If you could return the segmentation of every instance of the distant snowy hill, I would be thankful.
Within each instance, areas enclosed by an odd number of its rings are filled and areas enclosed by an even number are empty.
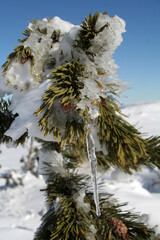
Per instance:
[[[23,185],[13,188],[5,188],[4,181],[0,180],[0,239],[7,240],[22,240],[32,240],[36,229],[40,224],[40,220],[45,211],[44,203],[45,199],[43,192],[38,191],[44,187],[44,183],[42,177],[37,178],[28,172],[23,179]],[[105,182],[105,186],[104,191],[115,194],[115,197],[119,199],[120,202],[129,202],[128,207],[130,209],[135,209],[135,211],[143,213],[142,219],[148,220],[148,222],[151,226],[158,225],[157,231],[160,233],[160,220],[159,216],[160,210],[160,171],[157,170],[153,171],[144,167],[142,173],[138,173],[134,176],[130,176],[123,173],[118,169],[112,169],[101,177]],[[122,112],[129,117],[126,119],[132,124],[138,124],[136,125],[142,133],[147,133],[149,134],[144,136],[156,135],[160,135],[160,101],[148,103],[131,105],[122,108]],[[27,149],[19,146],[17,149],[11,148],[6,148],[3,144],[0,148],[2,152],[0,155],[0,163],[1,167],[0,172],[6,172],[10,169],[20,169],[19,159],[27,153]]]
[[[139,104],[135,104],[126,106],[122,108],[122,112],[126,115],[128,116],[127,121],[128,121],[132,124],[136,124],[136,125],[142,133],[146,133],[148,135],[160,135],[160,101],[156,101],[154,102]]]

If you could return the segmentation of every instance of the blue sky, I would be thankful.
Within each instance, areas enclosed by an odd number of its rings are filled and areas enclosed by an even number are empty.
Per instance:
[[[117,15],[126,21],[126,28],[127,32],[123,35],[124,40],[120,47],[116,51],[114,55],[115,62],[120,66],[118,71],[119,77],[123,82],[130,82],[129,87],[132,87],[124,94],[127,95],[127,99],[124,98],[120,100],[125,103],[130,103],[142,101],[160,100],[160,0],[88,0],[69,0],[71,1],[63,0],[59,1],[49,0],[29,0],[25,1],[15,0],[1,0],[0,5],[0,10],[1,33],[0,42],[0,65],[2,65],[6,60],[7,55],[12,52],[13,47],[17,46],[17,39],[21,38],[21,32],[25,30],[28,24],[29,18],[42,19],[40,18],[58,16],[64,20],[66,20],[76,24],[80,24],[86,15],[87,17],[90,12],[94,13],[97,11],[101,12],[108,11],[109,16]]]

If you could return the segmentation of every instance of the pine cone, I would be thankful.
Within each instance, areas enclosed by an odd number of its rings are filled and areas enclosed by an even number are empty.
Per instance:
[[[122,221],[117,219],[113,217],[109,218],[108,219],[111,224],[113,233],[119,237],[126,239],[126,237],[128,230],[126,226]]]

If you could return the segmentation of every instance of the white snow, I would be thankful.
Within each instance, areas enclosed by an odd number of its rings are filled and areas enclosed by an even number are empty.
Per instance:
[[[125,107],[122,111],[125,115],[128,115],[130,123],[132,124],[136,124],[136,125],[142,133],[152,135],[160,135],[160,102],[149,102],[151,103],[136,104],[130,105]]]
[[[58,153],[57,151],[50,150],[43,148],[40,150],[39,159],[39,174],[43,174],[44,175],[48,173],[51,168],[52,173],[53,172],[60,173],[62,177],[66,175],[66,172],[64,168],[63,156],[62,153]],[[52,167],[47,167],[46,163],[47,164]]]
[[[35,178],[32,174],[28,173],[23,180],[23,185],[15,188],[9,188],[5,189],[4,183],[0,181],[0,235],[3,240],[21,240],[23,235],[23,240],[33,240],[34,232],[39,226],[41,217],[45,212],[44,195],[39,190],[44,188],[44,182],[42,178]],[[148,219],[150,226],[158,225],[157,231],[160,232],[160,220],[159,216],[160,212],[160,170],[151,171],[149,168],[144,167],[142,172],[132,176],[125,174],[117,169],[112,169],[108,172],[104,174],[102,178],[105,182],[104,191],[115,194],[115,197],[121,202],[128,202],[128,209],[134,209],[135,212],[140,212],[144,218]],[[130,114],[130,118],[128,119],[131,123],[139,122],[139,126],[143,126],[143,130],[151,135],[153,134],[160,135],[159,117],[160,101],[152,103],[144,104],[140,104],[132,106],[128,106],[123,109],[124,114]],[[10,169],[19,169],[19,160],[21,156],[25,154],[26,149],[19,147],[17,149],[11,148],[7,149],[5,146],[1,146],[2,153],[0,155],[0,165],[2,165],[0,172],[5,172]]]
[[[44,197],[40,189],[45,187],[42,178],[37,179],[37,178],[33,176],[29,171],[23,179],[23,185],[13,188],[6,188],[0,185],[0,213],[1,211],[0,218],[0,235],[3,240],[8,240],[11,238],[14,240],[22,239],[21,238],[23,234],[26,240],[33,239],[34,232],[40,223],[40,219],[45,211]]]
[[[6,82],[3,76],[2,69],[1,67],[0,70],[0,97],[4,97],[7,92],[8,94],[12,93],[12,87],[10,86],[6,86]]]
[[[19,116],[14,120],[6,134],[10,136],[15,140],[28,130],[29,136],[37,137],[46,141],[53,141],[53,135],[44,137],[38,125],[38,123],[44,112],[37,117],[33,114],[42,104],[42,96],[51,84],[49,75],[54,68],[69,61],[80,59],[80,63],[85,65],[84,75],[79,79],[84,84],[84,88],[80,90],[82,94],[81,99],[77,105],[79,109],[83,109],[87,106],[93,122],[91,129],[94,127],[94,121],[99,113],[98,104],[93,104],[94,101],[100,102],[100,97],[106,96],[106,94],[114,92],[118,95],[125,90],[123,84],[117,77],[116,71],[118,67],[114,62],[112,56],[116,48],[120,45],[123,40],[122,35],[125,31],[125,22],[117,16],[113,17],[100,14],[96,27],[97,31],[101,29],[105,24],[109,24],[92,40],[92,45],[87,51],[95,54],[94,61],[86,50],[74,46],[79,37],[80,26],[76,26],[57,17],[50,19],[39,20],[35,23],[28,25],[31,32],[27,40],[20,44],[27,48],[31,48],[35,62],[31,68],[30,58],[25,64],[21,64],[21,54],[17,62],[14,58],[6,71],[4,79],[0,71],[0,96],[4,96],[5,93],[13,93],[13,99],[10,108],[14,113],[18,113]],[[0,181],[0,233],[3,237],[3,240],[20,240],[23,234],[23,239],[31,240],[36,229],[40,224],[40,219],[45,210],[44,205],[44,195],[38,190],[44,187],[44,183],[41,177],[36,178],[28,172],[23,178],[22,183],[24,184],[14,188],[4,187],[4,181]],[[148,169],[144,168],[144,173],[137,173],[135,177],[131,177],[123,173],[117,169],[112,169],[102,177],[105,182],[104,191],[112,193],[123,202],[129,202],[128,207],[149,215],[149,222],[152,226],[158,223],[158,230],[160,233],[160,222],[159,218],[160,208],[159,203],[160,197],[159,180],[160,178],[158,170],[150,172]],[[129,120],[132,124],[138,122],[138,127],[142,126],[142,132],[147,132],[151,135],[160,135],[159,116],[160,118],[160,102],[130,106],[123,109],[123,113],[131,115]],[[1,146],[2,150],[0,157],[1,173],[19,168],[18,160],[24,153],[24,148],[6,150],[5,146]],[[63,132],[67,118],[77,118],[76,114],[64,114],[58,99],[56,99],[52,106],[55,117],[52,119],[54,124],[62,128]],[[49,156],[49,163],[52,163],[55,171],[59,171],[58,164],[61,166],[61,155],[58,156],[58,161],[56,162],[56,152],[52,157],[52,152],[45,153],[44,148],[40,155],[40,159],[44,159]],[[75,196],[78,202],[83,201],[83,193],[82,196]],[[96,146],[97,133],[96,128],[93,135]],[[96,177],[94,177],[94,189],[96,193]],[[98,203],[98,197],[95,193],[95,202]],[[96,159],[94,159],[94,169],[96,166]],[[10,83],[7,88],[6,83]],[[94,147],[99,149],[99,145]]]
[[[11,136],[13,140],[17,139],[24,133],[28,130],[29,137],[30,136],[35,136],[41,139],[43,139],[47,141],[53,141],[53,137],[51,136],[44,137],[43,133],[40,131],[40,127],[38,126],[38,122],[42,116],[36,117],[36,115],[34,115],[35,112],[39,107],[42,103],[42,95],[44,94],[44,90],[50,86],[50,80],[46,80],[48,81],[43,82],[39,87],[27,93],[23,96],[21,101],[18,101],[15,107],[12,107],[12,103],[10,107],[11,108],[13,113],[19,113],[19,116],[14,120],[9,129],[5,134]]]
[[[15,140],[28,130],[30,136],[34,136],[47,141],[52,141],[54,137],[45,138],[40,130],[38,123],[42,115],[37,117],[33,114],[42,104],[42,97],[49,86],[48,81],[51,72],[58,66],[60,66],[68,62],[80,60],[78,61],[85,66],[84,74],[78,79],[83,83],[84,88],[80,90],[82,95],[77,107],[84,110],[87,106],[93,120],[99,113],[98,104],[93,104],[94,101],[100,102],[100,97],[106,97],[106,94],[114,92],[119,95],[125,89],[122,82],[117,77],[116,71],[118,67],[114,62],[113,53],[123,40],[122,35],[125,31],[125,22],[117,16],[111,17],[106,15],[100,14],[96,26],[97,31],[106,26],[104,29],[91,40],[91,45],[87,51],[94,54],[94,62],[91,56],[90,57],[84,48],[83,50],[80,46],[75,47],[80,37],[81,26],[74,25],[57,17],[50,19],[43,19],[29,24],[30,34],[26,40],[20,43],[22,46],[24,51],[29,48],[32,55],[26,58],[26,62],[22,64],[22,53],[11,61],[3,77],[0,77],[0,88],[2,87],[1,95],[10,91],[13,95],[13,102],[10,108],[15,113],[19,115],[12,124],[10,128],[6,133]],[[66,116],[63,120],[63,127],[65,124]],[[8,91],[5,83],[9,83]],[[56,109],[54,105],[53,111],[55,114]],[[56,126],[54,118],[53,122]],[[53,106],[56,102],[54,100]]]
[[[18,86],[18,88],[22,90],[24,87],[24,89],[31,88],[31,89],[36,87],[38,84],[38,82],[36,82],[34,77],[30,72],[30,60],[28,60],[25,64],[21,64],[20,60],[17,62],[13,62],[13,63],[9,68],[6,74],[5,78],[10,80],[14,86]]]

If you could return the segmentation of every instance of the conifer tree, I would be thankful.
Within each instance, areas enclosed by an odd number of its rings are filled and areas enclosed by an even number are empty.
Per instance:
[[[10,104],[10,100],[5,100],[2,98],[0,98],[0,144],[6,142],[8,142],[12,139],[9,137],[4,135],[4,134],[8,128],[9,128],[15,117],[12,113],[8,108]]]
[[[107,13],[102,14],[97,12],[94,15],[90,14],[79,27],[57,17],[38,20],[33,20],[22,34],[26,37],[19,40],[19,44],[8,57],[7,61],[3,66],[3,77],[1,77],[1,92],[13,94],[12,101],[10,108],[14,117],[4,135],[11,137],[13,141],[22,141],[27,136],[35,137],[42,142],[42,146],[39,157],[40,171],[44,176],[46,183],[45,193],[48,210],[42,219],[41,225],[35,234],[34,240],[88,240],[113,240],[120,239],[131,240],[160,239],[155,233],[154,229],[150,229],[145,223],[139,220],[139,216],[128,211],[123,211],[125,204],[121,204],[108,193],[102,193],[101,186],[97,182],[97,172],[106,171],[112,166],[117,167],[130,174],[134,171],[139,171],[143,165],[153,168],[155,166],[160,167],[160,137],[143,138],[140,132],[126,121],[118,106],[117,98],[126,88],[116,75],[117,66],[112,58],[112,54],[122,41],[122,34],[125,30],[125,22],[117,16],[109,17]]]

